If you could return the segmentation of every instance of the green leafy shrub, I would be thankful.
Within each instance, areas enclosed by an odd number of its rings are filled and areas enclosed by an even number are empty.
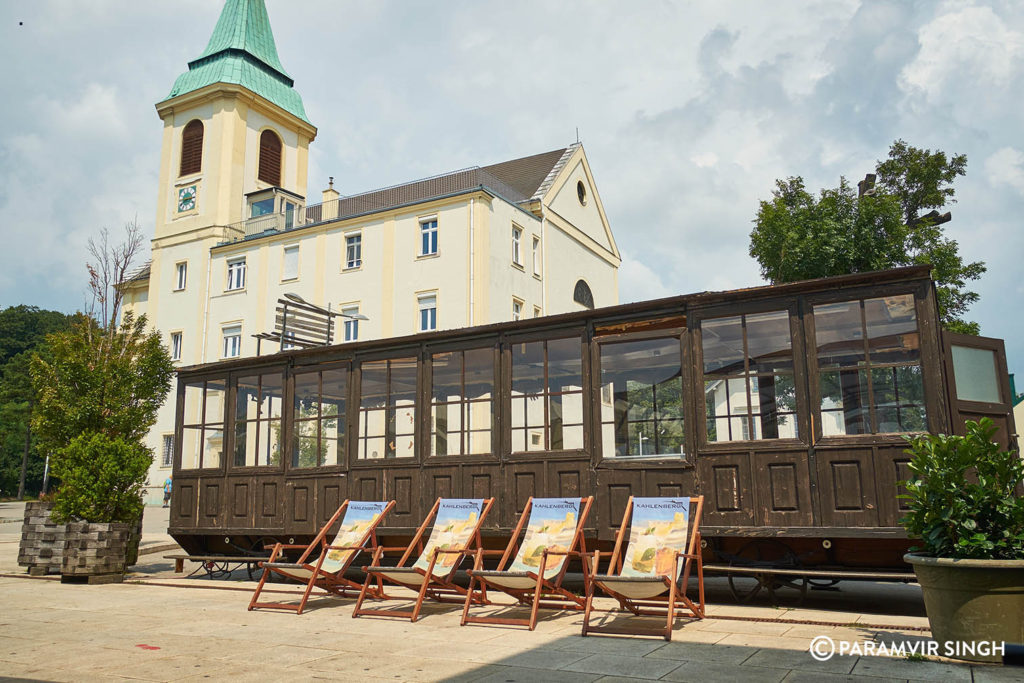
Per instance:
[[[50,451],[54,475],[63,480],[54,507],[64,519],[76,518],[91,522],[136,522],[142,509],[140,498],[152,455],[141,441],[154,422],[171,384],[174,366],[157,332],[148,330],[145,315],[138,318],[125,311],[120,323],[101,327],[97,321],[84,315],[67,330],[47,337],[47,354],[33,357],[32,378],[38,397],[32,424],[40,443]],[[86,452],[94,461],[83,459]],[[134,495],[134,503],[124,497]]]
[[[62,522],[78,519],[83,521],[100,523],[134,521],[142,515],[142,486],[152,461],[150,450],[137,441],[128,441],[121,437],[110,437],[100,432],[77,436],[53,458],[54,474],[63,480],[55,502],[53,517]]]
[[[907,439],[910,445],[906,452],[914,456],[908,466],[915,476],[904,483],[908,492],[899,496],[909,501],[910,511],[901,522],[912,538],[922,538],[925,552],[936,557],[982,559],[1024,559],[1024,499],[1017,493],[1024,479],[1024,462],[1015,451],[1003,451],[991,440],[997,429],[989,418],[984,418],[978,422],[967,421],[965,436],[923,435]]]

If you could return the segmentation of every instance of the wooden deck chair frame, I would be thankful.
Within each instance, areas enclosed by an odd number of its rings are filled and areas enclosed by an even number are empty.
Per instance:
[[[647,599],[632,599],[613,590],[601,582],[597,573],[600,556],[609,554],[596,551],[592,554],[592,568],[589,575],[585,576],[587,596],[582,629],[583,636],[595,633],[660,636],[670,642],[675,618],[688,612],[698,619],[703,619],[705,615],[705,599],[701,548],[700,523],[703,505],[703,496],[691,496],[690,538],[686,548],[688,552],[676,552],[676,561],[683,559],[682,571],[673,579],[662,576],[667,594]],[[664,616],[666,620],[665,629],[633,628],[612,625],[596,626],[590,624],[593,608],[593,600],[597,589],[609,595],[618,601],[623,610],[639,616]],[[631,495],[628,501],[608,565],[608,576],[617,576],[621,573],[630,527],[634,499]],[[698,600],[696,604],[687,597],[687,585],[695,564],[698,584]]]
[[[462,559],[482,547],[480,529],[494,502],[494,498],[485,499],[478,520],[465,549],[455,550],[437,550],[431,557],[426,571],[405,564],[412,558],[413,563],[423,553],[423,536],[436,518],[443,498],[438,498],[418,529],[407,547],[388,547],[380,546],[375,550],[371,564],[362,568],[366,576],[351,617],[370,616],[380,616],[396,618],[409,618],[412,624],[417,621],[425,598],[429,597],[439,602],[461,604],[464,599],[486,605],[486,593],[482,591],[475,593],[454,583],[454,577]],[[379,600],[401,599],[386,595],[383,583],[392,583],[417,592],[414,609],[404,611],[376,608],[362,608],[367,597]],[[440,554],[452,553],[461,555],[444,575],[436,575],[433,570]],[[395,568],[410,570],[423,578],[421,583],[401,581],[384,573]],[[380,565],[385,552],[405,551],[395,567]],[[371,587],[375,583],[379,587],[375,590]]]
[[[580,511],[571,545],[567,551],[543,550],[540,567],[545,567],[549,556],[565,556],[558,574],[545,580],[543,570],[536,572],[526,572],[524,576],[534,582],[531,587],[519,589],[500,586],[500,575],[505,572],[519,552],[519,547],[525,540],[524,529],[531,515],[534,497],[529,498],[495,571],[487,571],[483,569],[484,556],[502,552],[479,549],[474,554],[474,566],[470,572],[470,590],[464,605],[461,624],[478,623],[527,626],[531,632],[535,629],[539,608],[584,610],[586,599],[561,587],[571,557],[579,557],[584,565],[588,561],[584,536],[584,528],[593,500],[592,496],[580,498]],[[507,594],[516,599],[520,605],[531,608],[530,618],[484,617],[470,615],[472,587],[478,584],[486,597],[486,589],[493,589]]]
[[[350,500],[346,499],[309,545],[275,543],[269,560],[258,564],[264,571],[248,606],[249,612],[257,608],[291,610],[301,615],[314,587],[319,588],[329,594],[352,598],[362,590],[362,584],[345,578],[344,574],[359,553],[353,553],[339,570],[327,573],[321,568],[330,550],[375,550],[379,547],[375,530],[395,505],[395,501],[389,501],[374,524],[363,538],[359,545],[347,546],[328,545],[327,536],[332,526],[340,519],[344,519]],[[299,583],[306,582],[306,586],[299,603],[257,602],[271,573]],[[303,549],[302,555],[293,563],[279,562],[285,551]],[[294,571],[311,572],[307,580],[295,575]],[[315,562],[308,562],[311,555],[317,548],[321,551]]]

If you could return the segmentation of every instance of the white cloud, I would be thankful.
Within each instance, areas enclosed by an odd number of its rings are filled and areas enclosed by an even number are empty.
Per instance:
[[[1024,194],[1024,153],[1012,147],[1004,147],[989,156],[984,165],[985,173],[995,185],[1006,185],[1013,188],[1019,193]]]

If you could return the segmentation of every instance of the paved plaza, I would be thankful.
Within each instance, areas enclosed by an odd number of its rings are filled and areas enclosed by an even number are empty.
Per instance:
[[[812,638],[823,635],[839,641],[883,643],[916,642],[929,636],[917,586],[843,583],[838,591],[815,591],[799,609],[735,605],[720,579],[709,580],[709,617],[701,622],[679,620],[671,644],[654,638],[597,636],[580,638],[580,615],[566,613],[542,619],[535,632],[513,627],[459,626],[459,608],[429,603],[418,623],[370,618],[351,619],[352,601],[330,598],[313,601],[304,615],[271,611],[246,612],[253,586],[241,569],[229,579],[186,578],[173,573],[173,563],[166,559],[166,510],[147,508],[143,550],[149,550],[126,583],[100,586],[62,585],[54,578],[28,579],[16,561],[20,505],[3,503],[0,507],[0,676],[10,679],[70,681],[115,680],[314,680],[592,681],[599,680],[850,682],[873,683],[898,680],[989,681],[1024,681],[1024,668],[968,665],[941,660],[921,661],[905,657],[837,656],[818,662],[807,651]],[[281,598],[297,590],[275,583]],[[499,602],[490,610],[507,610],[502,596],[491,596]]]

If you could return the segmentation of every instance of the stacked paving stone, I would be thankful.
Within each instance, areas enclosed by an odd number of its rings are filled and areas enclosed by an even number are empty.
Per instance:
[[[96,523],[72,522],[67,524],[67,528],[62,565],[62,582],[107,583],[122,582],[124,573],[126,554],[133,525],[122,523]]]
[[[53,504],[49,502],[28,502],[26,506],[18,557],[18,566],[28,567],[28,574],[35,576],[47,575],[51,571],[57,572],[61,570],[63,553],[65,542],[65,531],[66,525],[57,523],[51,520]]]

